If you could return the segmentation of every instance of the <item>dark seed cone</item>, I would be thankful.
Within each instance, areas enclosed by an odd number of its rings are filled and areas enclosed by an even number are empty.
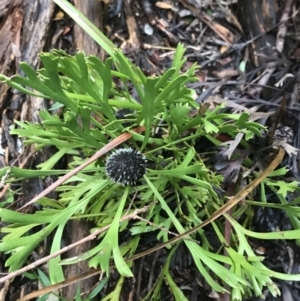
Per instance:
[[[139,180],[142,178],[146,171],[146,165],[147,161],[144,155],[140,151],[130,148],[123,148],[117,150],[108,157],[105,168],[106,174],[111,180],[117,183],[124,185],[136,186]]]

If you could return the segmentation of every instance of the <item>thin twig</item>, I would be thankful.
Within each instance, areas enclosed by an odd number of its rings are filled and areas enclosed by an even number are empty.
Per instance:
[[[106,231],[110,228],[111,225],[109,225],[97,230],[93,233],[78,241],[65,247],[54,253],[40,259],[31,264],[28,265],[14,272],[12,272],[5,276],[1,278],[0,279],[0,283],[4,283],[7,280],[15,277],[37,267],[38,266],[48,261],[77,246],[86,242],[94,239],[100,234]],[[133,212],[131,214],[125,215],[120,219],[120,223],[121,222],[128,220],[137,218],[138,214],[148,211],[149,207],[150,207],[155,203],[153,203],[140,209],[137,209]]]
[[[250,193],[260,183],[279,165],[283,158],[285,154],[285,150],[279,147],[279,151],[277,155],[267,168],[254,180],[243,189],[234,197],[227,203],[220,208],[209,218],[205,221],[199,225],[173,238],[168,241],[126,259],[127,263],[128,262],[141,258],[165,247],[170,244],[172,244],[182,239],[186,239],[186,236],[209,224],[216,219],[221,216],[225,214],[231,208]],[[71,278],[58,284],[50,286],[38,291],[31,293],[17,301],[24,301],[29,300],[42,294],[45,294],[55,289],[61,288],[84,279],[86,279],[98,274],[102,272],[99,268],[82,274]]]
[[[19,211],[21,210],[45,196],[51,192],[60,185],[77,173],[86,167],[90,164],[98,159],[112,149],[131,138],[133,136],[129,133],[123,133],[123,134],[117,137],[107,144],[93,155],[93,156],[84,163],[60,178],[58,180],[48,187],[38,195],[35,197],[29,202],[22,207],[17,210]],[[139,127],[132,130],[136,132],[140,133],[144,131],[144,127]]]
[[[271,172],[275,170],[282,161],[286,152],[282,147],[280,147],[276,156],[270,164],[266,167],[264,171],[260,174],[251,182],[233,197],[210,216],[210,217],[200,224],[173,238],[168,241],[135,255],[127,259],[128,261],[135,260],[144,256],[152,253],[158,250],[176,242],[183,239],[187,239],[187,236],[208,225],[221,216],[228,212],[230,208],[232,208],[242,200],[266,178]]]

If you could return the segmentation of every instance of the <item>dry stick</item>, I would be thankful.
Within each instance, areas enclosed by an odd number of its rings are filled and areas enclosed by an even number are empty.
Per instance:
[[[234,36],[232,32],[226,28],[215,21],[210,17],[206,14],[201,13],[201,11],[195,6],[191,4],[189,0],[180,0],[180,1],[186,8],[190,10],[193,15],[198,18],[204,23],[213,31],[224,41],[230,45],[234,42]]]
[[[230,209],[240,202],[243,199],[255,188],[281,163],[283,159],[285,154],[285,150],[280,147],[278,152],[276,156],[273,161],[269,164],[265,170],[243,189],[233,197],[226,203],[216,211],[207,219],[202,223],[187,231],[173,238],[166,242],[156,246],[148,250],[142,252],[127,259],[127,261],[131,261],[149,254],[176,242],[182,239],[184,239],[189,235],[209,224],[224,214]]]
[[[279,148],[279,151],[274,159],[264,171],[235,196],[232,198],[225,204],[221,207],[209,218],[202,223],[180,235],[173,238],[168,241],[131,257],[126,259],[127,262],[132,261],[150,254],[165,247],[178,241],[185,238],[185,236],[189,235],[209,224],[224,214],[230,209],[240,202],[244,198],[255,188],[281,163],[283,158],[285,154],[285,150],[283,148]],[[61,288],[71,284],[96,275],[101,273],[101,269],[95,269],[97,270],[90,271],[62,282],[58,284],[50,286],[41,290],[32,293],[18,300],[19,301],[25,301],[43,294],[50,292],[55,289]]]
[[[276,49],[281,53],[282,53],[284,46],[284,41],[286,34],[287,30],[287,26],[286,23],[289,19],[289,16],[293,6],[294,2],[294,0],[286,0],[285,6],[283,12],[280,22],[282,22],[278,29],[276,43]]]
[[[138,26],[134,16],[133,12],[131,8],[132,1],[130,0],[125,0],[123,1],[124,5],[124,9],[126,17],[126,21],[129,35],[129,39],[124,43],[129,43],[135,50],[140,49],[140,40],[138,35],[139,29],[138,31]],[[126,46],[122,44],[121,48]]]
[[[97,269],[95,270],[89,271],[73,277],[68,279],[69,280],[54,285],[48,286],[44,288],[37,291],[31,293],[17,300],[18,301],[26,301],[54,291],[70,285],[97,275],[101,273],[101,269]]]
[[[132,137],[133,136],[129,133],[123,133],[123,134],[119,136],[110,142],[93,155],[93,156],[84,163],[60,178],[55,182],[48,187],[38,195],[29,202],[22,207],[17,210],[19,211],[21,210],[45,196],[51,192],[56,188],[74,175],[105,154],[112,149],[124,142]],[[136,132],[139,133],[144,132],[145,128],[143,127],[138,127],[132,130]]]
[[[5,281],[15,277],[38,266],[63,253],[81,244],[94,239],[96,238],[96,236],[104,232],[109,229],[111,225],[109,225],[97,230],[93,233],[78,241],[65,247],[54,253],[40,259],[31,264],[28,265],[14,272],[9,273],[8,275],[1,278],[0,279],[0,283],[4,283]],[[125,215],[120,219],[120,222],[123,222],[127,220],[134,219],[138,217],[138,214],[148,211],[149,207],[150,207],[155,203],[153,203],[140,209],[137,209],[133,212],[131,214]]]
[[[286,23],[289,19],[289,17],[291,10],[293,6],[294,0],[286,0],[284,9],[280,20],[276,39],[276,43],[275,47],[279,53],[282,53],[284,45],[284,41],[286,34],[287,30],[287,26]],[[274,72],[276,67],[273,62],[269,64],[268,65],[265,73],[258,82],[259,85],[263,85],[261,87],[257,87],[250,89],[249,93],[253,95],[253,94],[257,94],[260,93],[264,85],[266,85],[269,79]]]

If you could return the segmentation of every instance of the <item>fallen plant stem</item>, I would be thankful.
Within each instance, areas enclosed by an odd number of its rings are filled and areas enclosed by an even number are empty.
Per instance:
[[[163,248],[168,245],[172,244],[180,240],[193,233],[199,229],[204,227],[212,222],[227,212],[244,198],[266,178],[271,172],[275,170],[280,163],[284,157],[285,153],[284,149],[280,147],[276,156],[266,169],[256,178],[235,196],[228,201],[228,202],[221,207],[209,218],[202,223],[186,232],[171,239],[167,242],[163,243],[145,251],[128,258],[124,260],[128,262],[143,257]],[[101,269],[95,269],[95,270],[84,273],[72,278],[54,285],[46,287],[41,290],[36,291],[18,300],[19,301],[24,301],[29,300],[33,298],[50,292],[55,289],[61,288],[88,278],[96,275],[102,272]],[[24,268],[19,271],[10,274],[0,279],[0,283],[17,275],[23,272]],[[65,249],[71,247],[69,246],[65,248],[60,250],[57,254],[58,255],[68,250],[63,250]],[[112,269],[115,266],[111,266]]]
[[[65,281],[49,286],[45,287],[42,289],[33,292],[17,300],[18,301],[26,301],[41,296],[39,295],[44,295],[58,289],[60,289],[67,286],[89,278],[101,273],[101,269],[97,269],[90,271],[71,278]]]
[[[174,243],[182,239],[186,236],[191,234],[209,224],[225,213],[237,204],[259,185],[281,162],[283,159],[285,154],[285,150],[280,147],[276,156],[266,169],[256,178],[243,189],[235,196],[231,198],[228,202],[221,207],[215,212],[213,213],[211,217],[207,219],[202,223],[195,227],[175,237],[166,242],[156,246],[148,250],[135,255],[127,259],[127,261],[134,260],[154,252],[166,246]]]
[[[14,272],[9,273],[9,274],[1,278],[0,279],[0,283],[4,283],[5,281],[15,277],[36,267],[48,261],[77,246],[88,241],[95,239],[97,235],[98,235],[106,231],[110,228],[110,224],[106,226],[97,230],[91,234],[80,240],[63,248],[56,252],[40,259],[31,264],[28,265]],[[138,218],[138,214],[148,211],[149,207],[150,207],[155,204],[155,202],[151,204],[140,209],[137,209],[133,212],[131,214],[125,215],[121,218],[120,222],[126,221],[132,219]]]
[[[60,178],[58,180],[48,187],[38,195],[35,197],[29,202],[22,207],[17,210],[18,211],[19,211],[27,207],[31,204],[37,201],[51,192],[60,185],[86,167],[90,164],[95,161],[108,152],[117,146],[131,138],[133,136],[129,133],[123,133],[110,142],[98,151],[90,158],[84,163]],[[140,133],[144,131],[146,129],[143,127],[138,127],[134,129],[131,130],[137,132],[135,133]]]

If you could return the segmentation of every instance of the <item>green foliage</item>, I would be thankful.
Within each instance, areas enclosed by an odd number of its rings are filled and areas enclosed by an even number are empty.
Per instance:
[[[143,151],[149,162],[149,168],[140,185],[133,187],[123,187],[108,180],[105,174],[103,159],[90,165],[67,181],[57,189],[59,196],[58,201],[45,198],[40,200],[43,209],[33,214],[23,214],[0,208],[0,218],[9,225],[1,229],[5,235],[0,245],[0,251],[10,254],[6,264],[12,272],[23,266],[31,253],[48,235],[53,234],[51,253],[60,249],[63,231],[67,221],[72,218],[85,218],[95,223],[95,229],[110,225],[110,229],[98,237],[98,246],[72,259],[61,260],[60,256],[49,261],[49,280],[52,284],[65,280],[61,266],[88,259],[90,267],[100,267],[109,276],[110,266],[113,260],[120,275],[116,288],[102,300],[119,300],[125,277],[132,276],[131,265],[126,259],[136,254],[142,233],[158,230],[157,238],[167,243],[171,236],[166,230],[175,231],[180,234],[204,221],[218,208],[226,202],[226,198],[220,198],[216,192],[220,187],[222,177],[211,171],[206,162],[206,157],[195,150],[196,143],[202,136],[217,144],[216,134],[225,133],[233,138],[239,133],[245,134],[241,144],[247,147],[247,140],[261,133],[262,126],[249,120],[249,114],[224,114],[224,105],[217,106],[214,110],[207,110],[205,114],[189,114],[199,109],[193,98],[194,92],[186,85],[196,80],[194,73],[196,66],[192,66],[187,72],[182,73],[181,68],[185,62],[183,45],[178,45],[171,68],[159,77],[149,78],[123,56],[103,34],[96,31],[96,39],[111,56],[104,63],[94,56],[86,56],[81,51],[72,57],[61,51],[40,54],[43,67],[36,72],[27,63],[22,63],[21,68],[26,76],[0,76],[1,80],[25,93],[39,96],[54,102],[52,109],[60,108],[63,112],[60,116],[40,111],[40,124],[16,121],[18,127],[10,132],[24,139],[24,144],[34,144],[38,150],[48,146],[56,146],[57,152],[53,157],[38,166],[38,170],[25,170],[12,167],[8,181],[18,181],[34,177],[43,177],[49,175],[62,175],[80,165],[110,141],[126,131],[132,133],[132,138],[123,147],[133,147]],[[278,295],[279,291],[271,278],[290,280],[300,280],[300,275],[285,275],[267,269],[262,262],[263,258],[254,254],[247,240],[247,236],[266,239],[297,239],[300,234],[298,217],[285,200],[286,192],[298,189],[295,183],[288,184],[268,178],[261,186],[268,185],[281,196],[281,205],[289,215],[295,230],[278,233],[255,233],[247,230],[247,225],[242,225],[227,215],[234,229],[232,246],[226,248],[228,256],[223,255],[223,247],[217,252],[212,250],[205,236],[205,229],[186,237],[183,242],[189,251],[199,272],[213,289],[219,292],[232,291],[232,300],[242,300],[247,295],[261,295],[264,286],[268,286],[273,295]],[[162,282],[167,281],[176,300],[186,300],[170,273],[170,262],[178,244],[172,246],[162,271],[149,295],[151,300],[158,300]],[[121,216],[150,204],[157,201],[143,216],[144,220],[134,220],[130,225],[126,222],[120,223]],[[115,116],[116,110],[126,107],[135,111],[128,120],[118,120]],[[53,168],[65,154],[72,158],[67,170],[54,170]],[[225,244],[223,223],[214,222],[212,226],[220,242]],[[127,227],[132,235],[123,247],[118,244],[119,234]],[[87,26],[88,31],[95,34],[95,28],[86,20],[78,25]],[[93,298],[105,285],[107,278],[88,297]],[[137,126],[145,126],[145,133],[136,133],[132,129]],[[133,99],[129,89],[136,89],[138,99]],[[253,202],[253,206],[262,206],[263,202]],[[4,176],[8,169],[2,169],[0,175]],[[74,10],[66,2],[64,8]],[[194,241],[200,236],[202,244]],[[121,90],[116,81],[124,84]],[[281,170],[281,175],[287,171]]]

